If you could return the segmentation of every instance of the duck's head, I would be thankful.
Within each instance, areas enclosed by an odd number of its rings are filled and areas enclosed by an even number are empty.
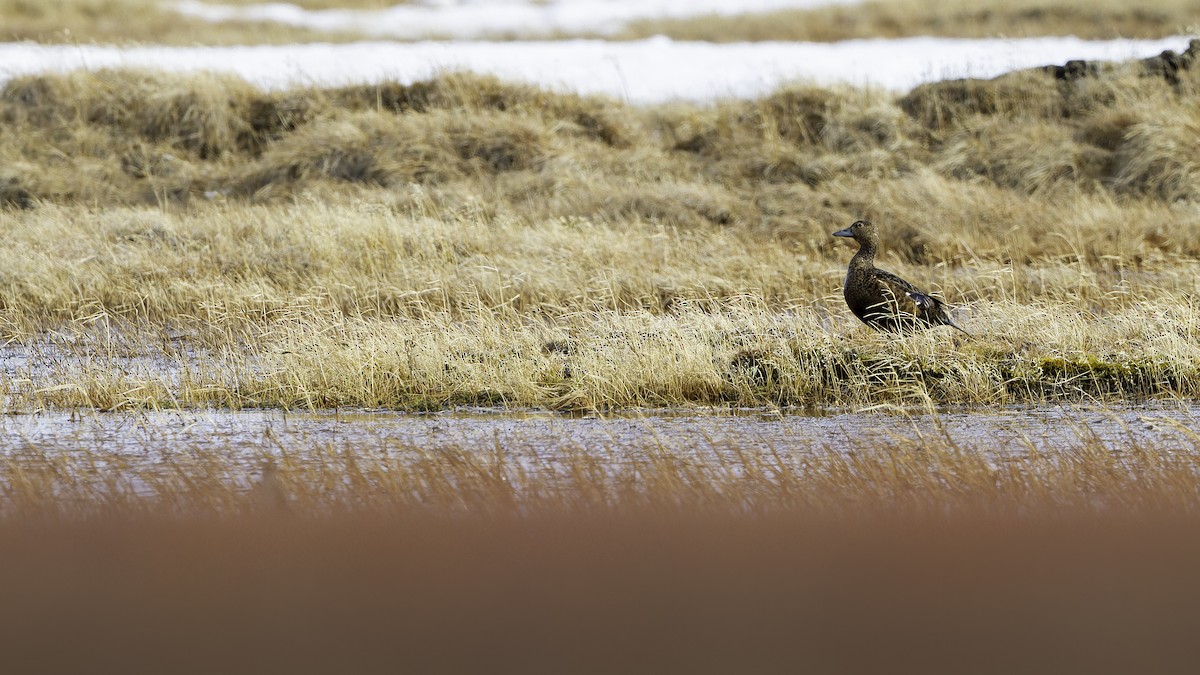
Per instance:
[[[877,241],[877,234],[875,225],[868,221],[864,220],[857,220],[848,227],[844,229],[832,233],[832,236],[852,238],[861,244],[873,243]]]

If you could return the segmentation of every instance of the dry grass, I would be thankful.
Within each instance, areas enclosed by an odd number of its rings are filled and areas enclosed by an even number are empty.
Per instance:
[[[8,280],[0,294],[5,332],[42,353],[9,370],[9,407],[18,410],[53,406],[116,408],[190,405],[425,408],[469,404],[591,409],[685,404],[866,405],[876,402],[996,404],[1048,399],[1196,396],[1199,327],[1194,312],[1195,279],[1184,261],[1125,266],[1077,258],[1068,246],[1067,259],[1035,257],[1031,263],[939,268],[937,276],[895,259],[893,267],[910,277],[934,280],[949,297],[969,301],[973,341],[934,331],[899,339],[864,330],[847,314],[837,290],[847,251],[833,249],[818,258],[738,230],[677,231],[647,224],[618,227],[563,219],[535,225],[473,214],[414,217],[377,204],[333,208],[315,203],[292,206],[210,206],[183,215],[143,209],[101,210],[46,206],[19,214],[25,227],[8,229],[0,265]]]
[[[917,405],[1196,395],[1199,361],[1194,303],[1200,231],[1190,152],[1197,125],[1192,49],[1164,74],[1164,61],[1090,65],[1057,78],[1050,70],[923,86],[897,99],[880,92],[792,86],[756,101],[640,108],[456,74],[417,84],[265,93],[231,78],[114,71],[16,79],[1,91],[0,327],[34,356],[7,369],[9,409],[194,405],[431,408],[464,403],[585,409],[685,404],[860,405],[883,401]],[[849,318],[837,291],[849,251],[828,233],[864,215],[884,227],[885,266],[965,307],[961,319],[979,338],[966,341],[935,331],[898,340],[870,333]]]
[[[288,3],[310,10],[350,9],[359,10],[377,10],[399,5],[411,4],[411,0],[297,0],[293,3]],[[241,6],[251,6],[265,4],[257,0],[221,0],[211,4]]]
[[[1186,195],[1188,138],[1195,121],[1193,53],[1187,52],[1168,78],[1154,72],[1160,61],[1108,69],[1093,77],[1060,80],[1043,71],[1017,73],[990,81],[958,81],[921,86],[900,99],[878,92],[793,86],[756,101],[640,109],[603,99],[560,95],[480,77],[452,75],[419,84],[263,93],[229,77],[122,72],[17,78],[0,93],[7,200],[130,204],[191,201],[201,197],[287,198],[309,189],[328,197],[361,188],[422,186],[432,196],[419,206],[455,210],[474,197],[491,214],[510,214],[532,220],[574,215],[613,223],[639,219],[682,225],[742,225],[774,232],[878,209],[883,200],[862,197],[898,185],[951,195],[975,188],[968,180],[980,176],[1004,190],[991,200],[1097,192],[1172,201]],[[986,219],[995,209],[981,208],[967,216]],[[936,185],[935,176],[954,180],[949,186]],[[1031,145],[1047,154],[1028,156]],[[1180,186],[1161,193],[1161,183]]]
[[[1111,0],[1069,0],[1050,3],[1039,0],[955,0],[933,3],[916,0],[882,0],[804,10],[786,10],[731,17],[699,17],[681,20],[651,20],[634,23],[622,35],[631,39],[663,34],[676,39],[721,42],[775,40],[820,42],[870,38],[892,38],[928,35],[973,38],[1055,36],[1075,36],[1083,39],[1158,38],[1193,32],[1200,4],[1193,0],[1172,0],[1149,7]]]
[[[53,2],[40,2],[28,0],[0,0],[0,40],[9,41],[31,40],[43,43],[111,43],[115,44],[146,43],[181,45],[286,44],[297,42],[361,40],[360,34],[308,30],[270,22],[229,22],[216,24],[183,16],[169,8],[169,3],[161,0],[65,0]]]

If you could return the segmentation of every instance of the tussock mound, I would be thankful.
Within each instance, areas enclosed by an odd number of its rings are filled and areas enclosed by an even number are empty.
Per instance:
[[[254,142],[253,130],[244,113],[251,104],[262,96],[254,87],[237,77],[204,73],[184,76],[137,70],[110,70],[97,73],[76,72],[61,76],[23,77],[11,81],[0,94],[3,111],[0,117],[8,124],[46,129],[56,127],[65,135],[80,126],[188,150],[205,159],[245,150]]]
[[[680,104],[638,109],[609,99],[563,94],[457,72],[419,83],[263,92],[233,77],[206,74],[182,76],[140,71],[105,71],[12,79],[0,93],[0,159],[6,167],[3,204],[27,207],[41,201],[127,204],[185,202],[201,196],[271,201],[314,190],[332,197],[342,190],[404,190],[409,185],[440,186],[433,198],[453,205],[483,199],[491,212],[528,217],[587,216],[613,222],[631,218],[674,224],[757,225],[807,221],[813,215],[807,199],[788,208],[770,195],[799,184],[822,193],[828,214],[839,219],[858,215],[861,180],[876,186],[933,172],[957,181],[985,181],[1023,195],[1108,191],[1118,196],[1170,201],[1195,198],[1195,153],[1198,43],[1184,51],[1122,64],[1076,62],[1012,73],[990,80],[959,80],[923,85],[898,98],[876,91],[792,85],[754,101],[727,101],[708,107]]]
[[[898,101],[900,108],[925,127],[935,130],[953,129],[968,123],[974,116],[1017,116],[1038,120],[1062,118],[1062,95],[1053,78],[1044,72],[1022,72],[1007,75],[991,80],[963,79],[920,85]]]
[[[1078,189],[1094,189],[1104,166],[1098,149],[1089,149],[1074,140],[1071,129],[1060,125],[1031,125],[989,120],[973,133],[962,134],[939,155],[938,169],[950,176],[968,180],[977,176],[988,178],[999,186],[1030,194],[1044,193],[1066,186],[1073,186]]]
[[[1194,108],[1189,110],[1178,109],[1164,112],[1158,120],[1138,123],[1130,126],[1116,152],[1115,160],[1116,170],[1114,189],[1124,194],[1147,195],[1168,201],[1200,199],[1200,118]]]
[[[246,176],[234,180],[232,190],[235,194],[256,194],[265,189],[286,190],[295,183],[322,178],[381,186],[391,186],[409,183],[436,183],[464,176],[535,168],[549,147],[544,127],[522,120],[482,113],[470,115],[453,114],[442,111],[421,115],[397,115],[384,112],[367,111],[338,113],[308,122],[275,143],[258,160]]]

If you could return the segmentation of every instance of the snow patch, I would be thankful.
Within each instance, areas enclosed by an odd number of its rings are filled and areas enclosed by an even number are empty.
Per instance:
[[[180,72],[211,71],[233,73],[262,88],[275,89],[306,85],[335,86],[393,81],[409,83],[449,71],[472,71],[558,90],[607,95],[635,103],[657,103],[672,100],[706,101],[759,96],[789,81],[803,81],[821,85],[847,84],[905,91],[924,82],[963,77],[991,77],[1016,69],[1083,59],[1120,60],[1149,57],[1168,49],[1185,50],[1188,39],[1085,41],[1074,38],[983,40],[932,38],[845,41],[837,43],[721,43],[677,42],[662,37],[630,42],[587,40],[532,42],[378,42],[185,48],[156,46],[126,48],[98,45],[0,44],[0,84],[18,75],[106,68],[149,68]]]

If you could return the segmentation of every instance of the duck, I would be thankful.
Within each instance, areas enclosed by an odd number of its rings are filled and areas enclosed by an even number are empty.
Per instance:
[[[971,335],[953,322],[949,315],[951,307],[938,298],[925,293],[909,282],[896,275],[875,267],[874,260],[878,248],[879,240],[876,226],[868,220],[857,220],[848,227],[832,233],[832,236],[852,238],[860,247],[850,261],[844,285],[844,297],[851,312],[867,325],[878,330],[900,332],[948,325],[968,335]]]

